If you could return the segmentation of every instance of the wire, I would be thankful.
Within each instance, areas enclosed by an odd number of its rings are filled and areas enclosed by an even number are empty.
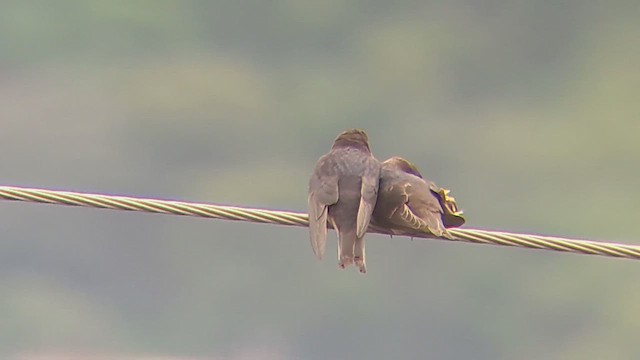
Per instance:
[[[122,210],[200,217],[304,227],[308,226],[308,214],[284,211],[250,208],[164,200],[72,192],[5,186],[0,186],[0,199],[9,200]],[[461,241],[473,243],[520,247],[622,258],[640,259],[640,246],[535,235],[473,229],[449,229],[450,234],[454,237],[453,241]],[[423,238],[443,240],[452,240],[437,237],[429,233],[407,233],[400,235],[415,238]],[[371,225],[367,231],[390,235],[386,230]]]

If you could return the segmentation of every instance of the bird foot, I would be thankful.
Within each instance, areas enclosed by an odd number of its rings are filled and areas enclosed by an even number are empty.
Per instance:
[[[354,259],[350,257],[341,257],[339,261],[339,267],[342,269],[344,269],[354,263]]]
[[[354,261],[356,266],[359,268],[360,273],[366,274],[365,273],[367,272],[366,265],[364,259],[359,257],[355,257]]]

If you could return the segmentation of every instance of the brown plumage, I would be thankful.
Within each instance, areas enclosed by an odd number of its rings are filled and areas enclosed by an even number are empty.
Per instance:
[[[376,203],[380,172],[380,162],[371,154],[366,133],[362,130],[352,129],[341,133],[335,140],[330,152],[322,156],[318,161],[309,182],[309,195],[308,200],[310,237],[312,249],[318,258],[322,259],[325,251],[327,232],[327,222],[331,223],[338,234],[338,261],[341,269],[355,263],[362,273],[366,273],[366,267],[364,237]]]
[[[408,161],[399,157],[393,157],[383,162],[380,176],[379,193],[372,221],[375,225],[383,227],[394,233],[399,233],[415,231],[427,231],[439,237],[452,238],[446,228],[461,226],[465,221],[458,209],[454,198],[448,195],[450,190],[437,187],[433,182],[424,179],[416,167]]]

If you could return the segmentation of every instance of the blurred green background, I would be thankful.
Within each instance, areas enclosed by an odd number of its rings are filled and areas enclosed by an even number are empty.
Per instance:
[[[13,1],[0,4],[0,184],[306,211],[307,180],[316,159],[327,151],[337,133],[353,126],[367,130],[377,158],[401,155],[411,160],[430,178],[452,190],[471,227],[638,243],[640,120],[640,8],[637,1],[369,1]],[[332,255],[320,263],[312,256],[306,229],[190,218],[0,201],[0,356],[24,360],[54,354],[156,355],[171,358],[259,359],[640,359],[640,264],[632,261],[519,249],[368,235],[369,274],[362,276],[354,270],[339,271]],[[335,251],[335,233],[330,232],[329,254]]]

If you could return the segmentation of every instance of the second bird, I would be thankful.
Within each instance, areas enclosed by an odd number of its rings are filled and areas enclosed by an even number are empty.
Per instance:
[[[363,130],[353,129],[341,133],[335,140],[330,152],[322,156],[318,161],[309,182],[309,195],[308,200],[310,237],[312,249],[318,258],[322,259],[325,251],[327,232],[327,222],[330,222],[338,234],[338,261],[340,269],[355,263],[361,273],[366,273],[364,236],[367,230],[377,198],[381,165],[371,152],[366,134]]]
[[[383,162],[379,188],[379,195],[373,217],[373,223],[386,229],[392,233],[402,234],[413,231],[426,231],[439,237],[452,238],[446,228],[461,226],[465,221],[457,207],[454,199],[448,195],[449,191],[438,187],[431,181],[424,179],[416,167],[408,161],[399,157],[393,157]]]

